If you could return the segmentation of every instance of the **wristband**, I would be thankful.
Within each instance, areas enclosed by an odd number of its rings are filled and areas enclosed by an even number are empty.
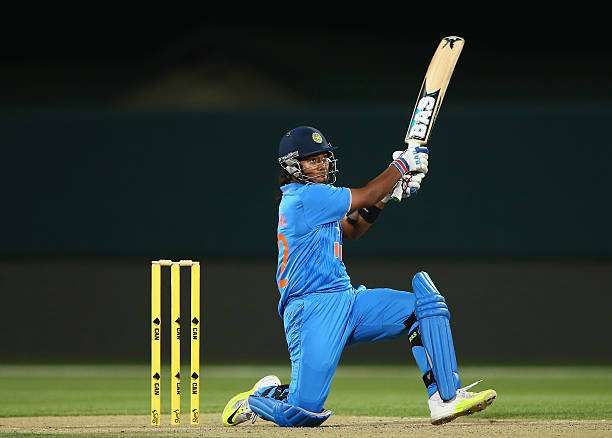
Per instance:
[[[347,216],[346,219],[348,223],[354,226],[356,226],[358,222],[357,220],[349,216]]]
[[[393,161],[390,165],[390,166],[394,166],[400,173],[403,176],[409,172],[409,167],[407,161],[401,157],[399,157],[399,158]]]
[[[375,222],[379,215],[382,210],[379,208],[375,206],[371,206],[366,208],[362,208],[358,210],[359,214],[364,220],[370,224],[372,224]]]

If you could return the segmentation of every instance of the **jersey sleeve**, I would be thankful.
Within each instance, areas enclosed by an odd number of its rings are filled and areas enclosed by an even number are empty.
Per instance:
[[[349,210],[351,202],[351,194],[350,189],[342,187],[337,187],[325,184],[313,184],[305,187],[301,195],[306,220],[307,224],[314,227],[320,225],[341,220]]]

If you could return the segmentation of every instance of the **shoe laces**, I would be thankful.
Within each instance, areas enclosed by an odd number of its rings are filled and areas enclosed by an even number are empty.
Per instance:
[[[255,422],[259,416],[254,412],[250,409],[250,407],[248,403],[248,399],[247,399],[242,402],[242,408],[246,411],[251,411],[249,412],[245,412],[246,418],[247,416],[247,421],[251,421],[251,424],[255,423]]]
[[[468,391],[468,390],[480,383],[483,381],[481,380],[479,380],[471,384],[461,388],[457,390],[457,393],[460,394],[467,396],[471,396],[475,393]]]

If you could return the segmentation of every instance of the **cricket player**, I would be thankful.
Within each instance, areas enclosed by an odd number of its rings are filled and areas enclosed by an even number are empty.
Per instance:
[[[412,280],[412,292],[380,288],[353,287],[342,260],[343,239],[356,239],[366,233],[379,216],[397,183],[402,185],[402,198],[408,198],[418,191],[428,170],[428,148],[411,146],[393,154],[394,159],[384,171],[361,188],[334,187],[337,168],[332,146],[318,129],[301,125],[282,136],[279,148],[280,180],[282,195],[279,207],[278,232],[278,265],[276,278],[280,296],[278,311],[283,321],[291,363],[291,382],[283,386],[276,376],[265,376],[249,390],[235,396],[227,404],[222,414],[223,425],[232,426],[260,417],[281,426],[319,426],[332,414],[324,406],[341,354],[346,346],[361,342],[373,342],[403,336],[407,339],[426,388],[432,424],[443,424],[458,417],[483,410],[493,402],[497,393],[490,389],[476,393],[467,391],[477,383],[461,388],[449,322],[450,313],[443,297],[425,272],[418,272]]]

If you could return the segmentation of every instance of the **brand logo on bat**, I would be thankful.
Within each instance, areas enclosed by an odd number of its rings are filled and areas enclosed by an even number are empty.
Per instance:
[[[458,41],[462,41],[462,38],[458,37],[445,37],[444,39],[445,43],[443,46],[443,48],[449,45],[452,50],[454,47],[454,43]]]
[[[425,89],[424,85],[413,114],[408,132],[407,139],[422,140],[426,139],[434,118],[439,94],[439,90],[432,93],[425,93]]]

